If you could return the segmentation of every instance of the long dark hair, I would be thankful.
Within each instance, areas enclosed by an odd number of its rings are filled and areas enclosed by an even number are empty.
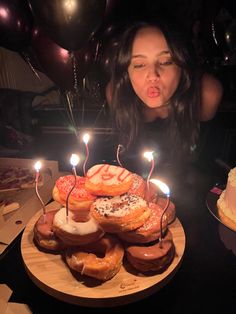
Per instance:
[[[170,113],[168,119],[168,132],[171,139],[178,149],[181,147],[185,150],[189,150],[191,146],[195,144],[199,131],[199,117],[200,95],[200,79],[197,71],[195,55],[190,43],[186,39],[186,35],[172,21],[162,20],[143,22],[136,22],[126,28],[121,37],[119,46],[113,64],[111,81],[112,91],[112,97],[111,110],[113,117],[119,136],[119,141],[127,147],[133,144],[139,136],[143,120],[142,115],[142,111],[143,103],[136,95],[131,85],[128,73],[128,69],[131,59],[132,45],[137,32],[141,28],[149,26],[155,26],[162,32],[165,37],[171,53],[173,60],[181,69],[181,76],[179,84],[176,91],[168,102]]]

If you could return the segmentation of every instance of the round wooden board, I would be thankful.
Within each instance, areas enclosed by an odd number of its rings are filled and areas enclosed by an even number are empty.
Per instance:
[[[95,279],[79,275],[75,277],[68,268],[60,255],[45,253],[38,250],[33,241],[33,227],[41,212],[35,215],[28,223],[23,233],[21,243],[21,250],[24,263],[29,276],[35,284],[45,292],[62,301],[74,304],[91,307],[108,307],[126,304],[139,300],[157,291],[166,284],[173,277],[179,266],[184,253],[186,240],[184,230],[180,222],[177,218],[169,227],[172,233],[176,251],[175,257],[170,266],[163,273],[159,274],[146,275],[134,270],[126,261],[118,274],[110,280],[102,283]],[[47,209],[49,210],[58,208],[58,204],[54,201]]]

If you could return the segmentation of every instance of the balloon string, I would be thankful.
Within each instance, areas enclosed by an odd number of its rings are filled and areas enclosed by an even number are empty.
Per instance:
[[[98,42],[96,46],[95,54],[95,58],[94,59],[96,63],[98,59],[98,55],[100,47],[100,43]]]
[[[73,103],[71,101],[70,96],[68,91],[66,92],[67,104],[68,104],[67,109],[68,107],[67,113],[71,123],[74,128],[76,134],[76,125],[73,114]]]
[[[82,106],[81,119],[81,124],[83,127],[84,121],[84,116],[85,108],[84,99],[85,95],[85,91],[86,83],[85,78],[84,76],[82,83],[83,83],[82,87],[83,89],[82,93],[83,92],[82,102]]]
[[[32,65],[30,61],[30,59],[28,55],[28,54],[23,51],[22,53],[27,63],[30,67],[30,68],[32,71],[41,82],[41,79],[39,75]]]
[[[101,114],[104,110],[105,108],[105,103],[107,102],[104,101],[96,117],[95,118],[94,125],[93,123],[93,128],[95,128],[97,122]]]
[[[212,29],[212,33],[214,41],[216,45],[217,46],[218,46],[218,42],[216,38],[215,27],[213,20],[212,22],[212,26],[211,24]]]
[[[77,71],[77,67],[76,60],[75,56],[73,52],[70,52],[70,55],[72,59],[73,69],[74,85],[74,89],[77,94],[78,92],[78,86]]]

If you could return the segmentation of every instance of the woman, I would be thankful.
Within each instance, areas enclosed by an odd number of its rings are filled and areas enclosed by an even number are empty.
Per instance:
[[[176,25],[168,22],[152,23],[137,22],[128,28],[122,35],[116,57],[113,64],[111,81],[107,87],[107,97],[119,136],[119,141],[125,146],[133,149],[133,144],[140,139],[146,147],[150,141],[159,151],[163,159],[169,156],[190,155],[196,146],[199,133],[200,121],[206,121],[213,118],[221,101],[223,91],[220,83],[212,76],[208,74],[203,74],[197,69],[194,52],[186,39],[185,34],[181,34]]]

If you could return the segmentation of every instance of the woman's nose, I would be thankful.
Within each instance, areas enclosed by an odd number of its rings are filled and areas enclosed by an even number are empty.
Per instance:
[[[156,65],[150,65],[148,69],[147,79],[148,77],[148,79],[153,81],[154,79],[154,81],[159,79],[160,76],[159,73],[158,69]]]

